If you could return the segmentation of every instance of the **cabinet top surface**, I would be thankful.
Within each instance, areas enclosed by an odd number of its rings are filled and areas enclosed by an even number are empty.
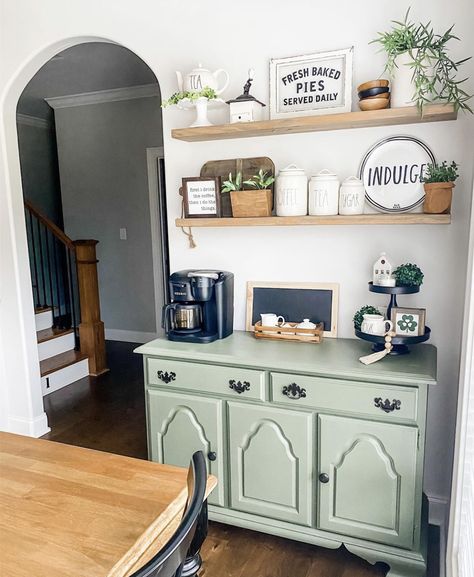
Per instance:
[[[255,338],[251,332],[235,331],[228,338],[207,344],[173,342],[163,338],[157,339],[138,347],[135,352],[150,356],[163,357],[186,361],[194,361],[214,364],[229,365],[312,374],[327,377],[361,381],[385,382],[395,384],[436,384],[436,363],[437,355],[435,346],[425,344],[412,347],[410,354],[399,356],[388,356],[376,363],[366,366],[359,361],[359,357],[370,354],[370,347],[368,343],[355,339],[325,339],[319,344],[292,342],[279,342]]]

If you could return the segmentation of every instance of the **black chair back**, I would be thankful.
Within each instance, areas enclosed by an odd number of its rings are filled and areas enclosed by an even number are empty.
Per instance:
[[[204,455],[201,451],[197,451],[192,457],[188,473],[188,500],[183,517],[179,526],[166,545],[148,562],[129,577],[180,577],[183,565],[195,533],[198,520],[204,502],[207,478],[206,465]]]

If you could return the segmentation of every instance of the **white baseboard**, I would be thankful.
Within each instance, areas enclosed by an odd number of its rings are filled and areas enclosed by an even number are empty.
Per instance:
[[[155,333],[123,330],[115,329],[109,329],[105,328],[105,339],[110,340],[126,342],[141,343],[145,343],[155,339],[159,337],[159,334]]]
[[[8,430],[9,432],[23,435],[37,438],[43,436],[51,430],[48,424],[47,415],[43,412],[42,414],[34,419],[26,419],[18,417],[14,417],[10,416],[8,420]]]
[[[449,499],[438,495],[427,494],[429,505],[429,523],[440,527],[440,560],[439,577],[445,577],[446,571],[446,553],[448,528],[449,508]]]

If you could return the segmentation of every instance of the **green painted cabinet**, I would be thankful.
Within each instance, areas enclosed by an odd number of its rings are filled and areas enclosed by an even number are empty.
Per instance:
[[[191,454],[201,449],[208,458],[208,470],[219,479],[224,479],[223,402],[215,399],[201,398],[187,394],[153,390],[148,390],[148,399],[149,431],[150,453],[151,459],[163,463],[184,467],[188,467]],[[224,505],[224,487],[221,482],[209,497],[209,502],[218,505]]]
[[[187,466],[193,451],[200,449],[209,457],[209,470],[218,478],[218,485],[210,499],[209,517],[215,520],[332,548],[342,545],[372,563],[383,561],[391,567],[387,577],[424,577],[426,569],[426,509],[423,505],[423,467],[428,385],[436,383],[436,349],[429,345],[418,346],[405,358],[388,357],[375,365],[365,366],[357,360],[368,351],[366,343],[348,339],[325,339],[321,345],[256,340],[251,334],[235,332],[231,337],[204,346],[158,339],[136,350],[144,355],[145,380],[150,458],[165,463]]]
[[[318,490],[319,497],[318,518],[318,528],[401,547],[411,548],[414,538],[414,521],[418,429],[414,427],[354,419],[328,415],[320,415],[318,421],[319,445]]]
[[[310,413],[228,402],[229,430],[230,502],[231,508],[272,518],[307,525],[312,525],[312,474],[313,418]]]

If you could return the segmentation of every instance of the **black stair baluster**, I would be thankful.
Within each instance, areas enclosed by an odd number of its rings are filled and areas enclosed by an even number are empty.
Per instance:
[[[38,218],[37,220],[38,243],[39,255],[39,260],[41,276],[41,282],[43,293],[43,297],[42,301],[44,306],[46,306],[46,286],[44,266],[43,251],[42,247],[41,230],[41,224]]]
[[[39,307],[39,294],[37,276],[37,270],[34,239],[33,216],[28,210],[24,216],[30,231],[29,239],[28,248],[30,260],[30,268],[32,281],[33,295],[35,307]],[[29,216],[26,219],[26,214]]]
[[[39,307],[41,306],[40,299],[39,289],[38,270],[36,254],[36,246],[34,232],[34,224],[33,217],[30,212],[30,227],[32,256],[33,260],[34,278],[35,276],[34,283],[36,291],[36,306]]]
[[[68,247],[63,244],[63,254],[61,270],[62,275],[62,279],[64,290],[64,301],[65,315],[63,325],[65,329],[71,328],[71,312],[70,307],[71,301],[70,292],[70,288],[68,280],[67,269]]]
[[[52,269],[52,262],[50,252],[50,239],[51,233],[48,228],[45,228],[46,238],[45,237],[46,250],[46,254],[47,266],[49,285],[50,297],[48,305],[53,307],[53,299],[54,301],[53,292]]]
[[[71,299],[71,303],[72,327],[74,331],[75,344],[75,348],[78,349],[79,344],[78,339],[78,324],[76,316],[75,290],[75,286],[72,271],[72,261],[74,254],[72,250],[68,248],[66,252],[67,262],[67,266],[69,278],[70,294]]]
[[[57,310],[58,314],[57,317],[54,317],[54,325],[58,328],[61,324],[61,289],[59,279],[58,262],[59,264],[58,257],[58,241],[56,240],[53,246],[54,262],[54,266],[56,286],[57,306]]]

